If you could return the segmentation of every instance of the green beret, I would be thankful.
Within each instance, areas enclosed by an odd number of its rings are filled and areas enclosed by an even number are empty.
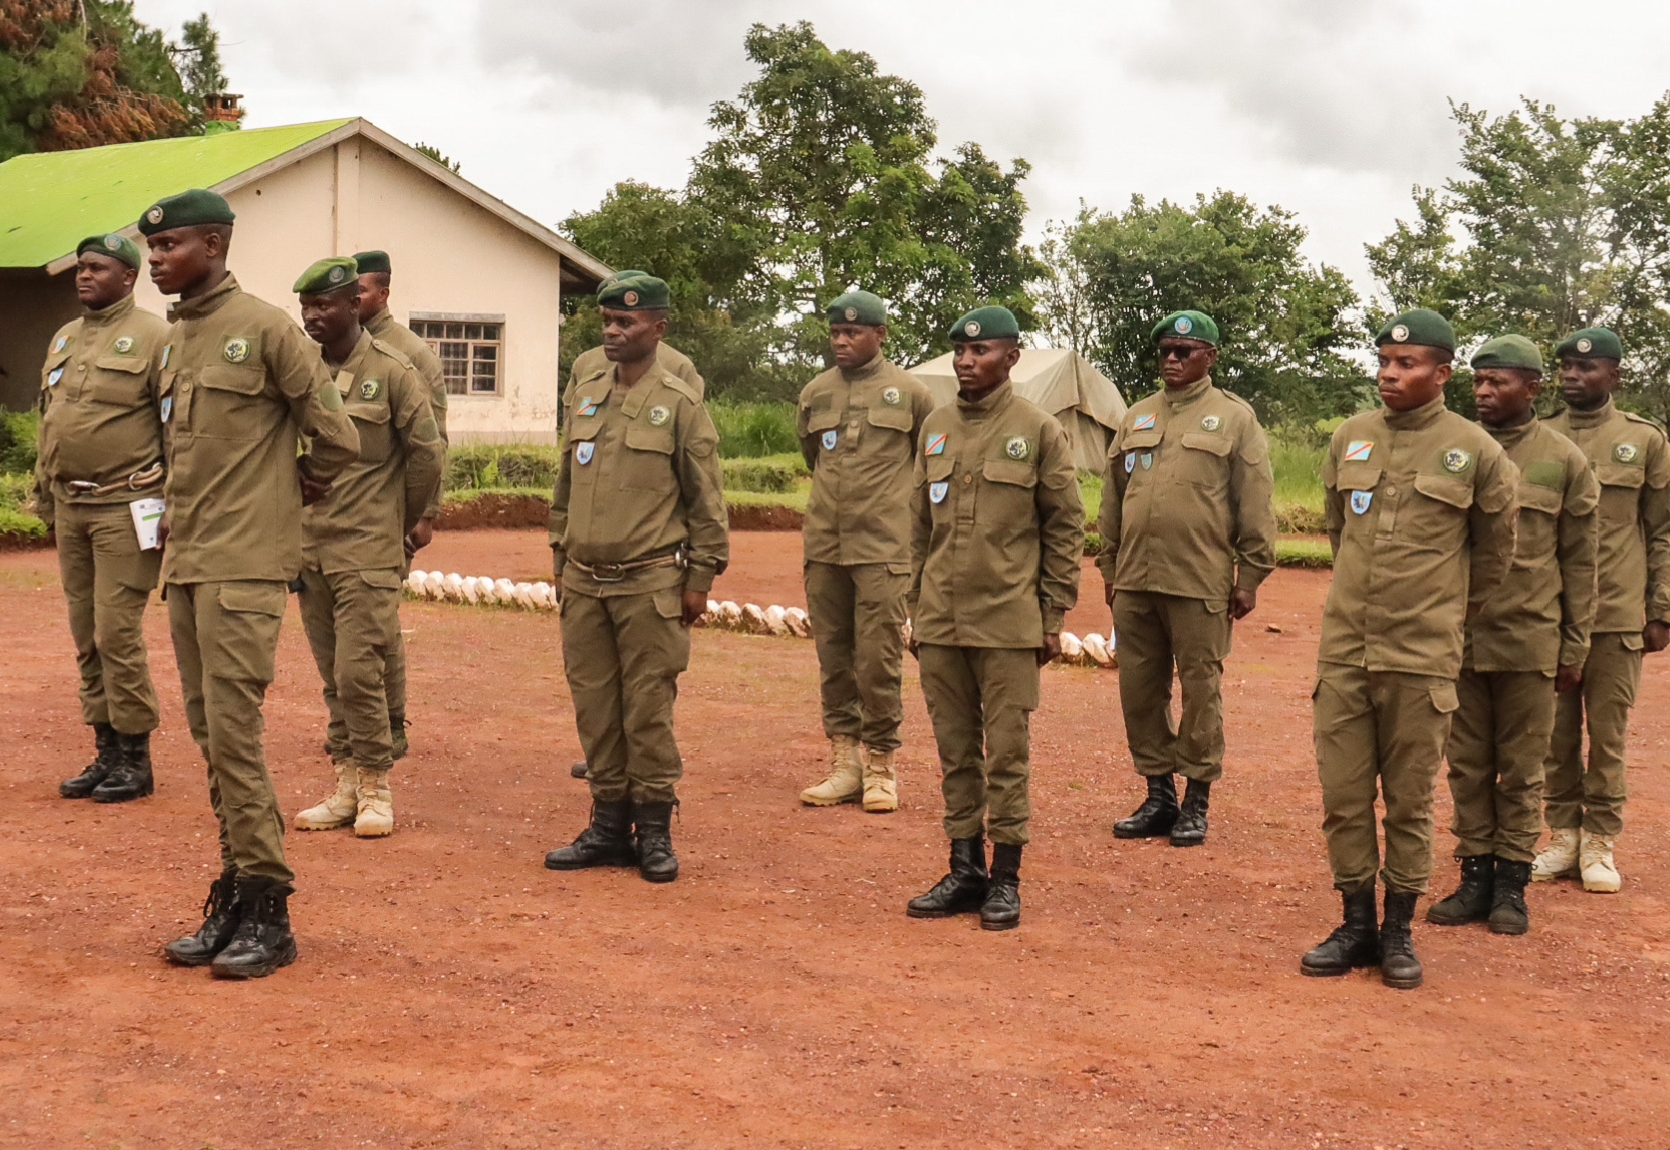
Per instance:
[[[1017,321],[1010,310],[1003,306],[989,305],[974,309],[957,320],[950,330],[949,337],[953,342],[965,342],[988,339],[1019,339],[1020,333]]]
[[[1556,357],[1563,358],[1570,356],[1622,360],[1622,345],[1618,336],[1610,330],[1602,327],[1591,327],[1578,330],[1567,337],[1556,348]]]
[[[157,201],[143,213],[138,223],[139,231],[147,236],[180,227],[208,224],[233,224],[235,217],[226,200],[218,194],[204,189],[193,189]]]
[[[1431,309],[1415,308],[1404,312],[1396,316],[1382,328],[1375,341],[1376,347],[1386,344],[1418,345],[1438,348],[1454,353],[1455,339],[1453,328],[1446,318]]]
[[[598,306],[626,311],[663,310],[670,307],[670,294],[668,286],[663,280],[637,270],[627,270],[600,284],[597,296]]]
[[[1511,334],[1493,338],[1485,343],[1472,357],[1470,363],[1473,368],[1512,368],[1531,371],[1540,375],[1544,367],[1540,351],[1530,339],[1521,335]]]
[[[873,326],[881,326],[887,323],[886,306],[882,299],[869,291],[858,290],[843,294],[831,301],[826,310],[827,320],[832,324],[846,323]]]
[[[388,254],[380,250],[370,250],[354,254],[353,258],[358,268],[358,274],[380,273],[386,275],[391,273],[391,266]]]
[[[1169,337],[1190,339],[1216,346],[1219,339],[1219,332],[1214,320],[1204,313],[1196,310],[1181,310],[1169,314],[1152,329],[1151,340],[1156,343],[1162,338]]]
[[[137,270],[141,267],[142,257],[136,244],[132,240],[114,233],[109,234],[89,236],[79,243],[76,249],[77,256],[89,251],[117,259]]]
[[[292,290],[299,294],[324,294],[357,285],[358,267],[355,259],[351,257],[331,257],[314,262],[296,281]]]

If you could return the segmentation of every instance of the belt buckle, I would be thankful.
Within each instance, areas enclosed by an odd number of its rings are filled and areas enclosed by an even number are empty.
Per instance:
[[[591,576],[597,583],[614,583],[622,581],[625,575],[624,564],[594,564],[591,568]]]
[[[97,491],[100,486],[97,482],[89,481],[70,481],[65,485],[73,491],[82,492]]]

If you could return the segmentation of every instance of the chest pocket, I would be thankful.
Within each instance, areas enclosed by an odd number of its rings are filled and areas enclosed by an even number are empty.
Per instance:
[[[368,464],[382,463],[389,458],[393,445],[391,421],[391,411],[387,403],[358,401],[344,404],[345,412],[353,421],[360,440],[359,461]]]
[[[1637,489],[1644,485],[1645,470],[1640,467],[1610,463],[1596,465],[1595,470],[1596,478],[1603,487],[1613,487]]]
[[[1037,484],[1037,471],[1031,463],[1004,459],[983,461],[981,473],[984,481],[979,511],[982,520],[989,523],[1030,523],[1034,515],[1034,489]]]
[[[1563,506],[1563,492],[1535,483],[1521,482],[1516,489],[1520,511],[1518,522],[1516,554],[1521,566],[1540,565],[1553,550],[1557,517]]]
[[[144,382],[150,365],[144,357],[108,355],[95,359],[95,369],[88,381],[86,397],[95,402],[126,408],[139,407],[148,401]]]
[[[868,423],[873,426],[909,434],[914,420],[913,412],[908,408],[877,405],[868,408]]]
[[[241,440],[258,440],[265,434],[272,414],[260,398],[265,386],[265,373],[263,368],[213,364],[201,370],[195,385],[196,395],[192,404],[190,432],[195,436]]]
[[[1128,433],[1121,442],[1117,464],[1128,478],[1127,483],[1141,482],[1151,470],[1155,461],[1154,455],[1163,438],[1163,432],[1158,429],[1147,429]],[[1148,456],[1148,467],[1143,465],[1143,456]]]
[[[67,364],[71,354],[67,350],[49,356],[43,364],[41,376],[41,390],[50,392],[59,390],[63,384],[63,376],[68,374]]]
[[[1183,450],[1176,462],[1176,475],[1180,481],[1212,491],[1226,489],[1228,477],[1228,457],[1234,445],[1224,436],[1200,432],[1190,432],[1181,436],[1180,440]]]
[[[1412,542],[1444,545],[1459,538],[1455,532],[1464,528],[1465,518],[1474,501],[1473,486],[1467,481],[1429,474],[1417,474],[1412,483],[1417,497],[1406,501],[1407,517],[1404,521],[1404,529]]]
[[[949,513],[951,508],[955,505],[954,476],[957,460],[955,456],[939,455],[925,458],[924,470],[931,513],[936,520]]]
[[[663,429],[634,425],[627,428],[623,437],[624,449],[620,454],[619,471],[621,489],[667,494],[677,486],[672,464],[675,444],[671,428]]]

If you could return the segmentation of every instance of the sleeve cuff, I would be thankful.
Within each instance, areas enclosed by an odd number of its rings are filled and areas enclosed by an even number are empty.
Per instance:
[[[693,565],[688,568],[684,584],[684,591],[698,593],[706,595],[712,588],[716,574],[711,568],[699,565]]]
[[[1588,646],[1578,647],[1562,643],[1558,657],[1558,665],[1563,666],[1571,666],[1582,667],[1586,662],[1589,650]]]
[[[1237,566],[1235,585],[1236,589],[1255,593],[1272,572],[1272,569],[1253,565],[1245,562],[1239,562]]]
[[[1045,605],[1042,610],[1043,631],[1047,634],[1059,634],[1064,628],[1065,611],[1057,607]]]

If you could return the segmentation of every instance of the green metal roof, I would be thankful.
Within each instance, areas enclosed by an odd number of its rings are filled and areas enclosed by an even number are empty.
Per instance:
[[[312,123],[116,145],[71,151],[25,154],[0,164],[0,267],[42,267],[69,253],[88,235],[122,230],[135,224],[141,212],[158,199],[194,187],[209,188],[352,122],[342,119]]]

